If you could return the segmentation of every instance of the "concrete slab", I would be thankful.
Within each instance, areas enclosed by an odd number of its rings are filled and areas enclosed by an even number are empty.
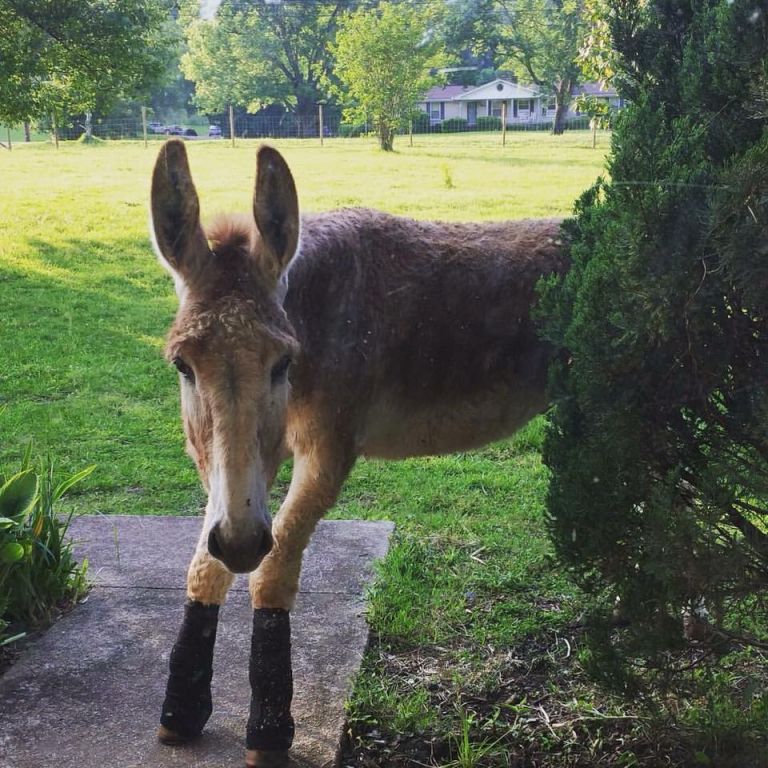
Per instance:
[[[42,763],[64,768],[95,768],[118,763],[123,768],[166,767],[220,768],[244,764],[244,734],[249,698],[248,672],[251,614],[246,578],[240,577],[220,615],[213,681],[214,711],[203,738],[190,746],[172,748],[159,745],[154,738],[164,691],[169,652],[182,618],[185,570],[201,525],[201,518],[95,517],[76,520],[71,531],[80,557],[88,557],[95,585],[86,602],[68,614],[27,650],[0,681],[0,768],[38,768]],[[305,571],[292,622],[296,736],[293,752],[296,765],[317,768],[335,765],[344,715],[344,704],[369,634],[363,616],[363,591],[372,574],[372,561],[385,555],[393,525],[386,523],[347,521],[322,521],[305,558]]]

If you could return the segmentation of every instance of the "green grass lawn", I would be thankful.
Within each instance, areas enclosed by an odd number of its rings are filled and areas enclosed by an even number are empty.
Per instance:
[[[45,144],[24,145],[0,156],[0,305],[2,309],[3,364],[0,368],[0,403],[9,406],[2,418],[1,463],[6,463],[32,438],[40,451],[50,450],[65,472],[96,462],[97,468],[77,501],[85,511],[112,513],[193,513],[201,499],[193,467],[183,455],[175,376],[162,359],[163,340],[176,306],[171,281],[157,263],[148,242],[148,185],[157,145],[121,143],[87,147],[63,144],[58,151]],[[295,174],[302,205],[306,210],[323,210],[346,205],[366,205],[423,218],[470,219],[550,215],[567,212],[574,197],[598,175],[604,152],[591,150],[588,134],[575,134],[559,139],[539,134],[513,134],[502,151],[498,134],[417,138],[412,149],[402,140],[395,155],[380,154],[369,140],[308,141],[279,142]],[[249,211],[252,192],[256,142],[240,142],[235,149],[220,141],[188,144],[204,214],[210,217],[221,211]]]
[[[758,737],[740,735],[741,763],[720,760],[741,710],[720,700],[717,729],[704,702],[680,702],[673,739],[639,716],[632,702],[618,702],[588,684],[578,664],[580,595],[551,560],[542,511],[547,477],[539,457],[544,423],[538,419],[513,439],[470,454],[396,462],[360,461],[332,515],[393,520],[398,526],[394,547],[371,594],[369,614],[375,636],[349,708],[350,732],[344,765],[510,766],[515,765],[759,765],[747,755]],[[33,144],[0,153],[0,408],[0,469],[15,466],[27,442],[52,455],[63,475],[95,463],[97,468],[68,501],[79,513],[194,514],[204,502],[195,471],[183,451],[176,374],[162,359],[163,338],[176,308],[171,281],[156,262],[147,235],[149,179],[158,144],[105,143],[94,146]],[[576,197],[600,174],[609,139],[603,134],[595,151],[588,131],[559,137],[513,132],[502,150],[499,133],[416,137],[412,149],[401,137],[393,154],[380,153],[368,139],[275,142],[291,164],[305,211],[360,204],[421,218],[472,220],[568,214]],[[256,142],[200,142],[188,146],[205,219],[221,211],[250,211]],[[275,497],[284,492],[290,474],[286,466],[277,481]]]

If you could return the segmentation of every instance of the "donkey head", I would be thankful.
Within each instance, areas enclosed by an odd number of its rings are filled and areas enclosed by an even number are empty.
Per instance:
[[[287,373],[298,346],[278,296],[280,278],[298,247],[299,217],[295,186],[288,167],[278,151],[264,146],[258,152],[252,221],[225,220],[207,236],[200,224],[198,197],[190,173],[184,143],[173,139],[162,147],[153,172],[151,199],[153,233],[158,256],[174,278],[180,305],[168,339],[166,355],[179,371],[182,411],[188,451],[195,462],[208,495],[205,535],[210,553],[234,572],[253,571],[272,547],[271,520],[268,508],[268,492],[285,451],[284,437],[288,390]]]

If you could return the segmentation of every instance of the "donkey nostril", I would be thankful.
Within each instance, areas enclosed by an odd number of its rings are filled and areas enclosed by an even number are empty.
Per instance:
[[[217,523],[211,530],[208,537],[208,549],[210,554],[214,557],[220,560],[223,560],[223,553],[218,538],[219,527]]]

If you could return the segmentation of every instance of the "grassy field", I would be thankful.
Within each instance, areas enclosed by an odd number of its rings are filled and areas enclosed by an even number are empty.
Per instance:
[[[544,423],[540,419],[509,441],[469,454],[392,463],[360,461],[332,515],[394,520],[398,527],[395,545],[371,594],[369,614],[375,637],[349,707],[349,737],[343,765],[541,766],[608,765],[761,765],[761,736],[743,727],[744,708],[727,698],[678,700],[673,717],[650,719],[631,703],[610,698],[589,684],[578,665],[581,597],[551,560],[542,515],[547,476],[539,458]],[[156,262],[147,240],[147,190],[157,145],[147,150],[138,142],[92,146],[36,144],[0,153],[0,407],[0,468],[14,464],[28,441],[52,455],[64,474],[94,463],[98,466],[69,503],[86,513],[195,514],[204,502],[196,475],[183,450],[176,375],[162,359],[163,337],[176,308],[171,282]],[[512,134],[502,150],[498,134],[416,137],[413,149],[400,139],[396,154],[384,155],[369,140],[276,141],[295,173],[302,206],[308,211],[360,204],[421,218],[468,220],[568,214],[574,198],[600,174],[608,141],[603,135],[595,152],[588,132],[564,135]],[[200,142],[188,145],[204,214],[250,209],[256,143]],[[291,471],[286,466],[277,481],[276,498],[284,491]],[[729,682],[728,676],[713,679],[710,691]]]
[[[30,438],[43,450],[50,449],[66,472],[94,462],[99,465],[79,500],[86,512],[191,513],[201,502],[194,471],[182,453],[175,375],[162,360],[163,338],[176,307],[171,283],[150,250],[147,232],[149,178],[157,147],[125,143],[91,147],[30,144],[0,155],[0,241],[3,362],[0,372],[0,402],[11,406],[2,418],[1,462],[5,462]],[[295,174],[303,208],[321,210],[347,205],[366,205],[423,218],[463,219],[538,216],[567,212],[573,198],[597,176],[603,152],[591,150],[587,134],[567,136],[558,143],[547,135],[516,134],[502,152],[497,134],[468,137],[422,137],[411,150],[403,141],[397,154],[385,156],[364,140],[328,141],[322,150],[316,142],[284,142],[281,146]],[[201,142],[188,145],[204,213],[211,217],[222,211],[249,211],[252,194],[256,143],[241,142],[234,150],[224,142]]]

